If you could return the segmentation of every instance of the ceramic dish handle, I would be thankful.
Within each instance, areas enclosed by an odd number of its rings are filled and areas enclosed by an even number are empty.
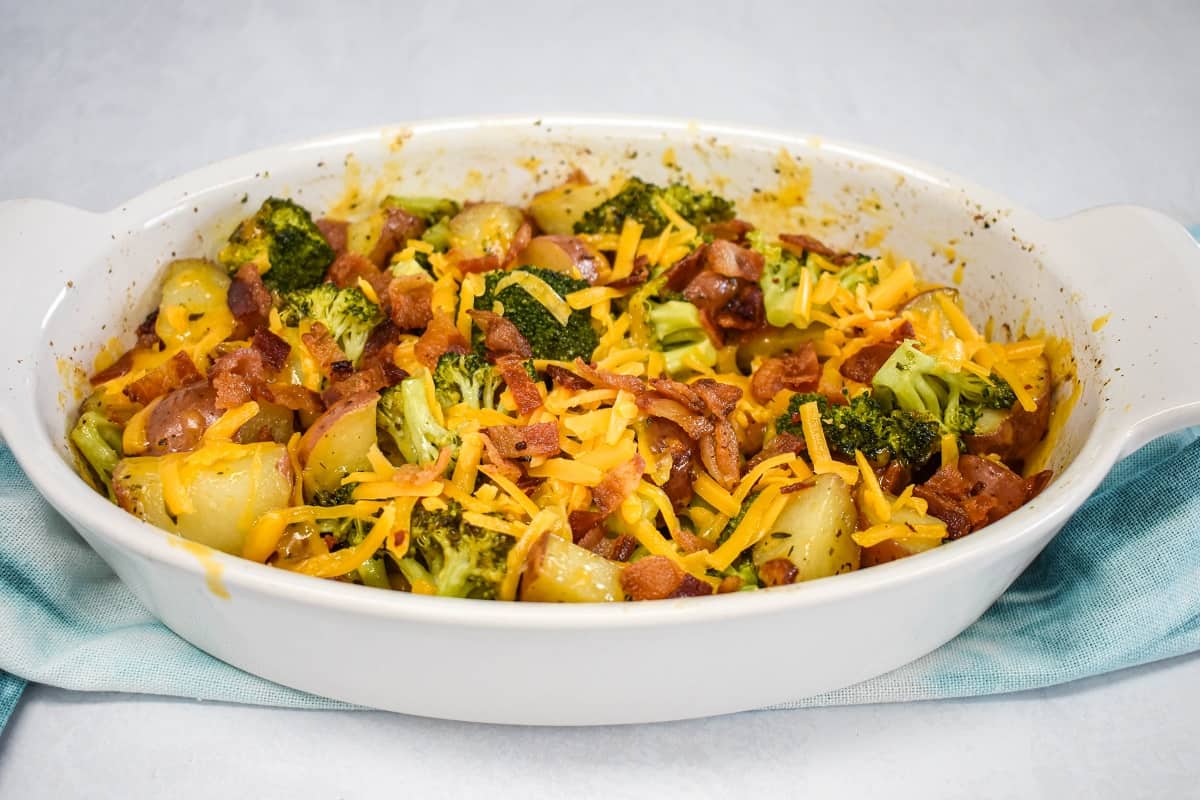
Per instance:
[[[1105,361],[1103,373],[1112,377],[1104,388],[1114,421],[1114,434],[1124,434],[1123,455],[1166,433],[1200,423],[1200,272],[1200,245],[1181,225],[1161,213],[1134,206],[1108,206],[1077,214],[1060,222],[1080,260],[1077,273],[1080,296],[1072,299],[1087,309]]]
[[[0,302],[3,334],[0,338],[0,430],[9,439],[25,419],[26,426],[33,406],[32,387],[44,326],[51,310],[70,289],[72,275],[77,275],[84,262],[94,257],[102,245],[105,236],[102,216],[76,208],[42,200],[22,199],[0,203],[0,251],[3,255],[5,285]]]

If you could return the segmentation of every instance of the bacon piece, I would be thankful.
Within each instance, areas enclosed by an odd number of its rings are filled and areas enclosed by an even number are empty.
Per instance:
[[[503,356],[496,361],[496,365],[512,396],[519,413],[527,416],[542,405],[542,398],[534,382],[526,370],[522,358],[512,354]]]
[[[716,594],[723,594],[735,592],[740,590],[743,584],[742,580],[739,576],[733,575],[723,577],[716,590]]]
[[[568,521],[572,531],[573,540],[575,544],[580,544],[584,538],[596,531],[603,535],[601,528],[605,515],[597,511],[582,510],[569,512]]]
[[[870,383],[877,372],[891,356],[899,346],[899,342],[889,342],[874,343],[861,349],[845,360],[839,369],[842,376],[848,379],[862,383]]]
[[[245,263],[238,269],[227,291],[227,305],[243,332],[249,333],[267,325],[271,304],[271,294],[264,285],[257,267],[250,263]]]
[[[604,537],[592,548],[593,552],[613,561],[624,562],[630,558],[636,549],[638,543],[632,536],[621,535],[614,538]]]
[[[703,245],[698,248],[672,265],[667,272],[665,278],[665,285],[668,290],[675,292],[682,292],[703,270],[705,262],[705,252],[708,245]]]
[[[696,535],[684,528],[679,528],[672,536],[673,540],[678,544],[681,550],[686,554],[702,551],[711,551],[715,549],[714,544]]]
[[[451,448],[447,446],[441,448],[435,461],[427,465],[413,464],[404,464],[396,468],[392,478],[394,482],[408,487],[415,488],[425,486],[443,475],[449,465],[451,458]]]
[[[367,282],[381,298],[386,296],[389,284],[393,281],[391,273],[380,270],[370,259],[358,254],[345,252],[337,256],[326,272],[325,280],[341,288],[358,288],[360,279]]]
[[[743,331],[756,330],[763,325],[765,318],[765,309],[762,288],[756,283],[750,283],[742,281],[735,296],[716,312],[714,319],[716,326],[724,330],[738,330]]]
[[[220,417],[222,412],[216,408],[216,391],[205,382],[196,382],[167,393],[150,411],[147,417],[146,430],[148,444],[147,455],[157,455],[194,450],[199,444],[204,431]]]
[[[263,357],[259,351],[252,348],[239,348],[220,357],[214,362],[209,372],[209,379],[216,392],[216,408],[225,410],[239,406],[262,394],[265,384],[266,370]]]
[[[401,330],[417,330],[424,329],[432,319],[432,302],[433,282],[424,276],[403,276],[392,279],[388,285],[386,295],[390,320]]]
[[[911,480],[910,470],[898,461],[892,461],[885,468],[875,470],[881,489],[886,492],[898,495]]]
[[[575,363],[576,371],[584,378],[596,386],[626,391],[635,394],[645,393],[649,391],[646,383],[638,377],[600,370],[577,357]]]
[[[368,259],[378,267],[384,267],[395,253],[404,247],[409,239],[419,239],[427,227],[422,219],[402,209],[396,208],[387,208],[383,210],[384,218],[379,237]]]
[[[348,238],[348,222],[325,217],[317,220],[315,223],[322,235],[335,253],[339,255],[346,250]]]
[[[489,427],[482,429],[502,456],[512,459],[535,457],[550,457],[560,453],[558,424],[553,421],[531,425],[506,425]]]
[[[418,361],[429,369],[434,369],[441,356],[449,352],[465,354],[470,351],[468,344],[448,315],[444,314],[435,314],[414,347],[414,353]]]
[[[555,385],[564,388],[574,391],[582,391],[591,389],[593,384],[570,370],[554,364],[547,364],[545,371]]]
[[[816,390],[820,377],[820,368],[813,344],[807,341],[794,353],[765,359],[754,372],[751,379],[751,394],[759,403],[767,403],[785,389],[797,392],[811,392]]]
[[[315,392],[305,387],[293,384],[275,384],[267,384],[263,389],[265,400],[292,410],[308,414],[318,414],[325,410],[319,395]]]
[[[637,406],[649,417],[656,417],[671,421],[680,427],[691,440],[699,441],[713,432],[713,423],[705,417],[692,412],[677,401],[648,393],[637,395]]]
[[[365,343],[359,363],[361,368],[366,368],[373,365],[378,365],[384,368],[394,367],[394,352],[401,339],[402,331],[388,318],[372,329]]]
[[[756,282],[761,278],[764,266],[764,257],[759,253],[724,240],[719,239],[708,245],[705,261],[705,268],[721,276]]]
[[[710,474],[726,489],[732,491],[736,486],[740,476],[740,451],[738,447],[736,432],[731,422],[724,418],[715,418],[713,422],[714,428],[712,436],[703,437],[698,441],[701,461]]]
[[[622,587],[633,600],[652,600],[707,595],[712,593],[712,587],[678,568],[671,560],[664,556],[648,556],[624,568],[621,577]]]
[[[479,438],[484,446],[484,457],[488,463],[494,467],[503,475],[511,480],[516,481],[522,477],[522,470],[515,462],[505,457],[487,434],[481,433]]]
[[[694,414],[705,414],[707,406],[699,394],[691,385],[664,377],[651,379],[650,384],[657,393],[681,404]]]
[[[709,413],[716,416],[726,417],[733,412],[742,396],[742,390],[734,385],[723,383],[710,378],[702,378],[692,382],[691,387],[701,399]]]
[[[159,313],[158,309],[154,309],[139,325],[136,330],[137,342],[137,347],[145,349],[156,349],[163,344],[156,331],[156,324]]]
[[[494,360],[506,355],[512,354],[526,359],[532,357],[532,351],[528,342],[513,323],[496,313],[483,310],[472,309],[467,312],[484,332],[484,344],[490,359]]]
[[[458,270],[464,274],[479,273],[484,273],[501,269],[502,263],[499,256],[492,254],[481,256],[456,260],[454,263]]]
[[[636,491],[645,468],[645,462],[640,455],[635,454],[630,460],[618,465],[605,474],[601,481],[593,490],[593,498],[599,512],[607,516],[617,510],[624,501]]]
[[[352,366],[326,326],[319,322],[314,322],[308,332],[301,335],[302,342],[317,361],[323,374],[327,377],[335,377],[340,373],[344,376],[348,371],[352,371]],[[346,370],[345,365],[350,365],[350,370]]]
[[[1023,478],[1002,464],[970,454],[963,454],[959,459],[957,468],[943,465],[927,482],[914,486],[914,495],[927,501],[930,514],[946,522],[950,539],[958,538],[1006,516],[1029,500],[1044,488],[1051,476],[1045,472],[1029,478]]]
[[[283,339],[264,327],[255,332],[251,340],[251,347],[260,355],[265,366],[273,371],[277,371],[285,365],[292,347]]]
[[[647,257],[640,255],[635,258],[632,271],[628,276],[611,282],[606,285],[610,288],[621,290],[640,286],[646,282],[650,276],[649,262]]]
[[[759,578],[766,587],[787,585],[795,582],[798,575],[798,567],[786,558],[777,558],[766,562],[758,570]]]
[[[687,507],[691,502],[693,495],[692,485],[696,477],[694,463],[697,456],[696,447],[694,443],[677,424],[663,418],[649,418],[642,434],[652,454],[669,458],[671,463],[669,478],[660,486],[671,501],[673,507],[677,510]]]
[[[333,381],[321,395],[322,401],[328,406],[347,396],[364,392],[375,392],[399,382],[408,374],[396,367],[391,370],[380,364],[373,364],[365,368]]]
[[[780,234],[779,239],[784,248],[802,258],[805,252],[811,252],[821,256],[839,266],[844,266],[854,259],[855,255],[849,252],[839,252],[828,246],[816,238],[803,234]]]
[[[705,224],[701,230],[715,239],[728,241],[741,245],[746,243],[747,234],[756,229],[753,225],[743,220],[737,218],[728,221]]]
[[[97,386],[129,373],[133,366],[136,354],[146,350],[139,346],[135,346],[121,355],[114,363],[92,375],[89,380],[92,386]]]
[[[147,404],[152,400],[190,383],[204,379],[190,358],[185,352],[179,352],[163,364],[151,370],[125,387],[124,394],[134,402]]]
[[[788,433],[779,433],[770,440],[761,451],[745,464],[746,473],[767,459],[787,453],[798,454],[806,450],[806,445],[803,439]]]
[[[713,272],[705,271],[699,274],[682,290],[684,297],[704,312],[714,315],[723,308],[736,296],[739,286],[737,279]]]

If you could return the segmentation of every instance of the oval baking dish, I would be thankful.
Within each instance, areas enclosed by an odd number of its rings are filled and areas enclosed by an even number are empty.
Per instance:
[[[1169,430],[1200,422],[1200,378],[1183,369],[1200,349],[1200,334],[1191,318],[1200,306],[1200,250],[1182,227],[1154,211],[1109,206],[1050,222],[939,170],[858,147],[797,135],[693,123],[619,118],[527,117],[432,122],[342,134],[256,152],[197,170],[101,215],[33,199],[0,204],[0,244],[12,265],[33,266],[8,302],[0,431],[37,488],[101,555],[154,614],[186,640],[231,664],[288,686],[366,706],[437,717],[491,722],[571,725],[663,721],[760,707],[852,684],[902,665],[948,641],[983,613],[1056,533],[1122,454]],[[96,330],[131,335],[150,306],[161,268],[174,258],[213,253],[236,220],[268,196],[289,196],[315,210],[327,208],[353,188],[400,183],[412,194],[456,192],[520,203],[579,169],[598,176],[620,171],[661,181],[670,165],[736,199],[778,185],[781,158],[805,186],[803,206],[834,242],[875,229],[888,249],[916,260],[932,281],[959,279],[972,318],[1039,329],[1072,342],[1074,365],[1056,392],[1062,419],[1049,463],[1057,477],[1040,496],[985,530],[927,552],[868,570],[770,590],[712,597],[593,606],[480,602],[379,591],[307,578],[209,550],[138,521],[90,490],[74,472],[65,436],[80,374],[89,370],[101,346]],[[344,677],[347,657],[357,666],[353,682]],[[618,679],[621,693],[595,691]]]

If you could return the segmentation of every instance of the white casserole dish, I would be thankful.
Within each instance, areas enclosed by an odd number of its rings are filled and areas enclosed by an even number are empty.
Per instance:
[[[434,122],[342,134],[250,153],[172,180],[103,215],[32,199],[0,204],[0,248],[20,289],[6,297],[0,430],[28,476],[157,617],[181,636],[228,663],[286,685],[370,707],[458,720],[563,725],[650,722],[726,713],[791,700],[861,681],[909,662],[949,640],[982,614],[1048,542],[1121,456],[1161,433],[1200,422],[1200,376],[1191,368],[1200,349],[1200,250],[1183,228],[1159,213],[1135,207],[1106,207],[1050,222],[936,169],[861,148],[796,135],[693,123],[622,118],[528,117]],[[174,256],[213,255],[235,220],[270,194],[291,196],[318,213],[342,194],[345,158],[353,153],[366,178],[400,179],[406,194],[436,194],[463,187],[463,197],[520,200],[563,179],[574,165],[601,177],[619,168],[652,179],[665,179],[664,152],[670,147],[682,168],[737,199],[776,182],[776,159],[783,148],[813,174],[805,208],[836,223],[808,231],[846,247],[867,229],[890,225],[884,246],[913,259],[930,279],[950,282],[953,266],[941,248],[950,241],[964,267],[962,289],[971,317],[1040,327],[1073,341],[1080,394],[1050,462],[1057,476],[1043,494],[996,525],[921,555],[855,573],[763,592],[660,602],[573,606],[467,601],[387,592],[299,576],[190,545],[123,512],[90,490],[75,474],[65,443],[81,369],[88,372],[105,336],[131,331],[151,307],[157,274]]]

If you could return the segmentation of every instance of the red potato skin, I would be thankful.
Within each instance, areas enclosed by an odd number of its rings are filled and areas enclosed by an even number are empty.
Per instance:
[[[194,383],[166,394],[150,412],[147,419],[146,431],[148,444],[147,454],[156,456],[176,452],[190,451],[198,446],[205,430],[219,418],[222,412],[216,407],[216,391],[208,383]]]
[[[308,461],[317,442],[329,431],[332,426],[346,414],[360,409],[378,400],[378,392],[360,392],[348,396],[336,402],[320,415],[310,428],[302,435],[297,448],[297,457],[302,466],[307,465]]]

